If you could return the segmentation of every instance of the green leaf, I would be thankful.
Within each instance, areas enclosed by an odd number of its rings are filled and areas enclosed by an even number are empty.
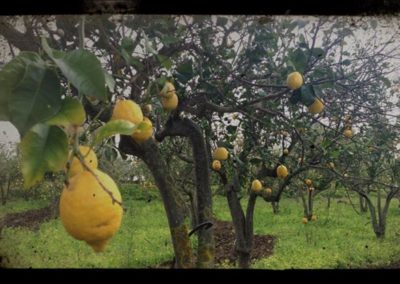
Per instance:
[[[300,88],[301,94],[301,100],[304,105],[309,106],[314,102],[316,98],[313,87],[312,85],[304,85]]]
[[[105,74],[100,62],[96,56],[87,50],[76,50],[66,53],[49,49],[47,42],[43,37],[42,42],[43,47],[46,52],[58,66],[63,74],[74,86],[80,92],[89,97],[94,97],[103,101],[107,99],[105,84]]]
[[[345,60],[344,60],[340,63],[343,65],[347,66],[351,64],[351,60],[347,59]]]
[[[21,136],[36,123],[45,121],[57,114],[61,107],[62,102],[61,97],[61,88],[59,79],[54,71],[46,68],[35,63],[31,63],[26,66],[25,74],[18,84],[12,91],[12,97],[10,97],[8,102],[10,114],[10,121],[18,130]]]
[[[187,60],[187,61],[178,66],[179,67],[175,70],[178,72],[177,76],[183,84],[184,83],[185,83],[192,78],[193,74],[192,62],[191,60]]]
[[[135,130],[136,130],[137,126],[133,123],[129,121],[125,120],[113,120],[108,122],[104,125],[100,127],[96,130],[93,144],[98,144],[104,139],[118,134],[125,135],[132,135]]]
[[[106,85],[110,91],[110,92],[114,92],[116,82],[115,84],[115,82],[114,78],[105,70],[104,69],[105,81]]]
[[[311,53],[312,55],[313,56],[317,58],[319,58],[323,56],[324,54],[324,50],[320,48],[313,48]]]
[[[62,105],[60,110],[56,116],[47,121],[47,124],[52,125],[66,126],[69,125],[78,125],[78,126],[83,124],[85,120],[85,111],[83,106],[78,100],[73,98],[67,97],[62,101]]]
[[[143,37],[145,38],[145,44],[146,52],[149,53],[155,54],[155,55],[159,53],[152,47],[152,43],[151,42],[145,33],[143,33]]]
[[[170,70],[172,66],[173,63],[172,62],[170,58],[166,56],[159,54],[158,53],[157,58],[158,60],[163,67],[164,67],[168,70]]]
[[[25,73],[26,68],[29,63],[35,63],[44,64],[44,63],[37,53],[29,52],[21,52],[20,54],[4,66],[0,72],[0,120],[10,121],[10,116],[8,104],[9,100],[12,96],[12,90],[15,88],[19,81],[21,81]]]
[[[303,73],[307,63],[307,57],[303,50],[299,48],[300,49],[297,49],[289,55],[289,60],[291,61],[295,68],[295,70],[301,73]]]
[[[132,65],[139,69],[143,69],[144,66],[139,59],[130,55],[126,50],[122,50],[121,54],[125,61],[128,65]]]
[[[227,18],[223,17],[218,17],[216,23],[217,26],[225,26],[227,24],[228,20]]]
[[[126,52],[130,54],[134,51],[135,45],[134,47],[134,42],[131,38],[125,37],[121,40],[121,47],[122,49],[128,51]]]
[[[20,145],[22,157],[22,172],[24,180],[24,187],[27,188],[31,187],[42,180],[45,172],[52,171],[58,171],[63,169],[68,159],[68,139],[66,134],[63,130],[56,126],[50,126],[42,123],[36,125],[29,130],[23,138]]]

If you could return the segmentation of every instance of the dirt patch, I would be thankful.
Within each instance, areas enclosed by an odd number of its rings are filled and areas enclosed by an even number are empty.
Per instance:
[[[218,264],[226,263],[227,262],[232,265],[235,263],[238,257],[237,256],[234,249],[235,235],[233,226],[232,222],[216,220],[212,223],[214,223],[215,244],[216,250],[215,257],[217,265]],[[259,259],[267,257],[273,254],[273,249],[274,245],[275,237],[268,235],[254,235],[253,244],[253,248],[251,256],[251,260],[252,262]],[[172,260],[161,263],[161,264],[155,267],[158,268],[172,268],[173,264]]]
[[[43,208],[30,210],[23,212],[15,213],[11,213],[6,215],[1,219],[0,224],[0,234],[3,227],[22,227],[27,228],[31,230],[38,230],[41,224],[49,220],[54,215],[51,205]]]

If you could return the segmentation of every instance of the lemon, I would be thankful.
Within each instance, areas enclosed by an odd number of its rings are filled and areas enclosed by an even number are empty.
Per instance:
[[[145,104],[143,108],[144,112],[149,113],[152,111],[152,105],[150,104]]]
[[[281,165],[277,167],[277,176],[280,178],[286,178],[288,176],[288,172],[287,168],[283,165]]]
[[[135,124],[137,124],[143,121],[143,114],[141,109],[140,106],[133,101],[131,100],[121,100],[117,101],[114,107],[112,115],[111,120],[116,120],[118,119],[127,120]]]
[[[170,97],[161,97],[161,102],[163,109],[167,111],[171,111],[176,109],[178,105],[178,97],[175,93]]]
[[[213,154],[213,159],[221,161],[227,160],[229,155],[229,153],[226,148],[222,147],[220,147],[216,149]]]
[[[289,151],[286,147],[283,151],[283,155],[285,155],[285,156],[289,154]]]
[[[98,165],[98,160],[96,155],[92,149],[90,147],[81,145],[80,147],[79,145],[79,151],[84,158],[85,164],[91,169],[97,169]],[[70,167],[68,174],[69,177],[73,177],[75,175],[84,171],[85,169],[77,157],[74,157],[71,162]]]
[[[287,84],[290,89],[295,90],[299,88],[303,85],[303,78],[301,73],[297,72],[293,72],[289,74],[287,78]]]
[[[330,167],[328,168],[334,169],[335,167],[334,163],[333,162],[329,162],[328,166]]]
[[[97,178],[93,174],[88,171],[84,171],[71,178],[68,186],[63,189],[60,200],[60,217],[63,225],[66,230],[73,238],[84,241],[89,245],[97,252],[102,251],[111,237],[116,233],[120,226],[122,218],[123,210],[119,203],[113,203],[111,196],[100,186],[99,181],[103,184],[106,189],[111,192],[113,196],[117,201],[121,202],[121,196],[117,186],[113,180],[107,174],[95,169],[93,171]]]
[[[257,179],[256,179],[254,180],[253,181],[251,187],[252,191],[254,191],[256,193],[260,192],[262,188],[262,186],[261,182]]]
[[[348,138],[350,138],[354,135],[353,134],[351,129],[346,129],[343,133],[344,136]]]
[[[165,98],[171,98],[175,93],[176,95],[176,90],[174,86],[171,82],[166,82],[163,88],[160,93],[161,96]]]
[[[302,220],[303,225],[304,224],[307,224],[308,222],[308,220],[305,216]]]
[[[266,190],[266,194],[269,195],[273,194],[272,193],[272,189],[271,188],[267,188]]]
[[[310,179],[305,179],[304,182],[307,186],[311,186],[312,184],[312,180]]]
[[[317,216],[316,215],[312,215],[311,219],[312,221],[316,221],[317,220]]]
[[[152,122],[146,117],[144,117],[143,121],[140,123],[138,127],[132,135],[132,137],[137,143],[141,143],[147,140],[152,137],[153,131]]]
[[[221,164],[219,160],[214,160],[212,164],[212,168],[217,171],[219,171],[221,168]]]
[[[323,101],[319,99],[316,99],[312,105],[310,107],[309,105],[308,111],[312,114],[317,114],[323,111],[324,107]]]

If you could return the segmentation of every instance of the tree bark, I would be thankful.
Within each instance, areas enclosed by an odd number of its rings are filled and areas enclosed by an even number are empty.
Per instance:
[[[166,124],[165,128],[160,132],[156,134],[156,140],[161,141],[168,136],[179,136],[188,137],[192,146],[196,180],[198,215],[198,223],[210,222],[213,218],[212,213],[212,196],[209,178],[209,167],[210,163],[207,152],[205,141],[201,130],[194,122],[186,118],[181,119],[176,115],[170,117]],[[198,248],[197,267],[202,268],[210,268],[214,267],[215,244],[214,245],[213,227],[200,230],[198,234]]]
[[[364,197],[360,195],[359,194],[360,210],[360,211],[365,213],[366,211],[367,213],[368,209],[366,201]]]
[[[175,256],[175,267],[180,268],[189,268],[193,267],[193,255],[191,243],[188,234],[188,228],[185,223],[185,219],[183,203],[179,197],[179,193],[174,186],[174,184],[171,176],[167,169],[167,165],[160,152],[157,146],[153,141],[149,140],[141,145],[136,144],[129,136],[121,136],[121,141],[119,146],[120,150],[128,154],[135,155],[144,161],[151,172],[154,178],[156,184],[159,189],[164,205],[166,212],[169,225]]]
[[[273,211],[273,214],[278,214],[279,212],[279,201],[277,202],[271,202],[272,207]]]

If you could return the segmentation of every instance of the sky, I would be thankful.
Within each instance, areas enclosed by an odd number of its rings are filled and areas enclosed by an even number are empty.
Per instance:
[[[388,37],[387,35],[391,34],[394,30],[398,30],[400,26],[400,18],[390,18],[386,16],[385,18],[376,18],[378,25],[378,29],[374,30],[361,30],[355,31],[356,38],[359,43],[365,45],[370,43],[365,40],[372,35],[377,38],[384,40]],[[0,121],[0,144],[15,143],[19,142],[20,138],[17,130],[12,124],[8,122]],[[0,38],[0,66],[2,66],[10,60],[8,44],[4,40]],[[399,79],[400,77],[399,71],[392,74],[390,79]],[[395,44],[400,44],[400,37],[397,37]],[[305,17],[309,20],[316,20],[316,17]],[[400,65],[400,59],[394,59],[396,64]],[[355,42],[347,44],[350,49],[351,45],[356,43]],[[394,96],[393,100],[397,100],[398,98]],[[396,115],[400,115],[399,111],[397,111]]]

